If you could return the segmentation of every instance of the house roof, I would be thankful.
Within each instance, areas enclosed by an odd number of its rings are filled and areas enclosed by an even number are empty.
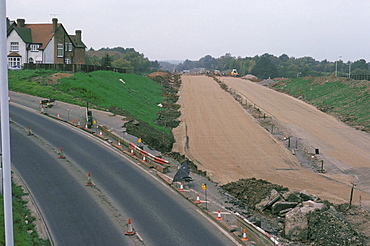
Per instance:
[[[34,43],[41,44],[40,49],[45,49],[48,44],[53,37],[55,33],[54,32],[54,23],[34,24],[25,24],[21,27],[15,25],[13,21],[13,25],[9,25],[8,36],[13,29],[18,33],[25,43]],[[77,40],[76,35],[68,35],[69,37],[75,46],[75,47],[86,48],[86,46],[81,40],[79,41]],[[66,31],[61,23],[57,23],[57,28],[62,27],[67,34]]]
[[[77,41],[76,35],[69,35],[72,41],[76,47],[80,47],[85,48],[87,47],[82,41],[78,42]]]
[[[41,49],[45,49],[47,45],[50,41],[54,35],[53,28],[53,24],[26,24],[25,27],[30,29],[31,31],[32,29],[32,43],[40,43],[42,44],[40,48]],[[58,24],[58,27],[62,25],[60,24]]]
[[[32,39],[31,30],[30,28],[22,27],[16,27],[15,25],[14,29],[19,35],[23,40],[24,42],[28,43],[32,43]]]

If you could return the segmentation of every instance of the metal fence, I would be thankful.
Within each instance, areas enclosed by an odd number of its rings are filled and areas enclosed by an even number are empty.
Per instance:
[[[370,78],[370,75],[350,75],[350,78],[356,80],[368,80],[369,82]]]
[[[112,71],[120,73],[126,73],[126,69],[110,67],[106,67],[93,65],[79,64],[47,64],[29,63],[25,63],[24,65],[24,69],[48,69],[61,71],[72,72],[72,73],[79,72],[87,72],[85,73],[102,70]]]

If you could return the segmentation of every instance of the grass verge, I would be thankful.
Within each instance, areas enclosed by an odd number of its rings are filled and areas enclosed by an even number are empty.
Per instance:
[[[27,246],[32,245],[36,246],[40,245],[46,246],[51,245],[49,240],[40,239],[35,229],[35,225],[33,223],[35,219],[31,214],[27,207],[27,201],[23,200],[22,197],[27,194],[23,192],[23,189],[19,186],[15,186],[13,182],[12,188],[13,198],[12,202],[13,210],[13,217],[14,239],[14,245],[23,246]],[[0,198],[0,227],[5,228],[4,221],[4,210],[3,203],[4,205],[3,196],[1,193]],[[4,229],[0,231],[0,245],[5,245],[5,231]]]

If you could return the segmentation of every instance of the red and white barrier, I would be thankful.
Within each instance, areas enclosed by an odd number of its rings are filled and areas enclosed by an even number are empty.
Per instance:
[[[169,163],[170,162],[166,160],[155,156],[152,154],[143,150],[134,144],[132,143],[130,143],[130,154],[133,155],[135,150],[139,152],[142,157],[142,159],[144,162],[148,161],[148,158],[153,160],[155,162],[162,165],[168,165]]]

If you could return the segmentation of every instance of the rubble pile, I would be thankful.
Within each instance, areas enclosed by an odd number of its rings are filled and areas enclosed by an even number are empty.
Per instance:
[[[323,201],[316,196],[305,191],[292,191],[279,185],[273,184],[263,180],[259,180],[253,179],[244,179],[224,185],[222,188],[231,195],[248,206],[250,212],[254,211],[256,223],[271,234],[287,240],[288,244],[303,245],[367,245],[369,238],[357,231],[355,227],[347,220],[347,216],[356,212],[347,213],[350,208],[347,204],[335,206],[327,201]],[[363,210],[362,213],[369,214]]]

